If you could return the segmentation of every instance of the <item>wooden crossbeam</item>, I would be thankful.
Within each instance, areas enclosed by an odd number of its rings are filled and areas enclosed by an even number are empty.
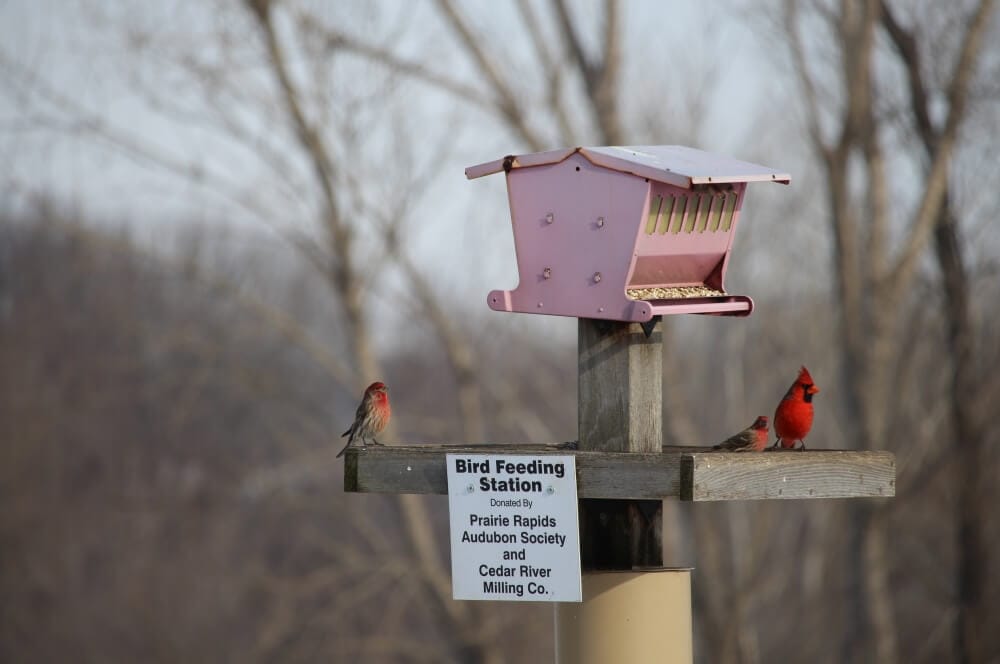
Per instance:
[[[681,455],[680,499],[692,501],[880,497],[895,496],[895,456],[889,452],[822,450],[766,452],[758,454],[701,452]]]
[[[672,498],[694,501],[871,497],[892,497],[895,492],[895,456],[889,452],[825,450],[791,451],[768,451],[760,453],[726,453],[710,451],[704,447],[663,447],[661,453],[619,453],[566,450],[554,445],[521,444],[503,445],[424,444],[401,446],[370,447],[366,450],[348,449],[345,462],[345,491],[367,493],[447,494],[446,453],[488,454],[572,454],[576,456],[578,492],[580,498],[632,500],[658,500]]]

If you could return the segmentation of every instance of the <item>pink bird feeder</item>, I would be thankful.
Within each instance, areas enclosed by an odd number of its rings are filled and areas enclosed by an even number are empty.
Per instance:
[[[469,180],[502,171],[506,173],[519,276],[517,289],[491,291],[486,301],[493,310],[647,323],[657,315],[690,313],[747,316],[754,306],[750,296],[728,294],[723,283],[747,183],[757,181],[790,183],[790,176],[770,168],[682,146],[615,146],[565,149],[507,157],[465,169]]]

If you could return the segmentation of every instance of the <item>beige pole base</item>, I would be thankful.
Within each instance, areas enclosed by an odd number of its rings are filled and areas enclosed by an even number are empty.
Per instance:
[[[693,660],[690,577],[690,568],[655,568],[647,570],[624,572],[585,572],[582,578],[583,603],[559,603],[555,605],[556,664],[611,664],[625,662],[632,664],[691,664]]]

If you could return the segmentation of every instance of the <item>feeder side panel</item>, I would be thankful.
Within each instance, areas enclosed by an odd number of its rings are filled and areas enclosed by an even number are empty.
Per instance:
[[[632,302],[625,297],[624,290],[635,241],[636,226],[643,210],[649,185],[644,179],[596,166],[576,153],[561,163],[513,170],[507,176],[520,283],[514,291],[490,293],[490,304],[494,309],[570,316],[624,320],[648,320],[651,314],[643,303]],[[493,299],[507,296],[506,307]]]
[[[636,243],[636,258],[628,279],[629,288],[688,286],[706,285],[715,276],[727,257],[735,230],[742,190],[746,186],[741,183],[690,191],[657,182],[651,188],[647,209],[643,217]],[[718,290],[722,290],[719,285],[711,285]]]

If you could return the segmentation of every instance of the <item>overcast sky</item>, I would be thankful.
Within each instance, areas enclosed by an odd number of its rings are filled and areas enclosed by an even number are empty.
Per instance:
[[[109,123],[180,159],[196,155],[207,163],[226,157],[205,149],[200,138],[155,114],[134,92],[124,70],[134,65],[121,43],[110,38],[103,19],[122,16],[137,17],[146,25],[161,23],[164,29],[194,42],[205,29],[210,15],[198,9],[201,3],[102,2],[74,0],[8,0],[0,3],[0,43],[4,57],[14,59],[69,100]],[[625,3],[629,38],[626,57],[657,76],[664,68],[691,72],[694,83],[726,92],[706,109],[713,129],[704,148],[724,150],[745,135],[764,94],[771,93],[762,83],[773,65],[761,57],[760,46],[744,27],[745,18],[740,11],[723,10],[724,5],[690,1],[665,3],[654,0],[635,0]],[[212,201],[153,178],[143,165],[109,154],[108,147],[71,139],[51,113],[39,112],[39,104],[29,104],[33,114],[24,117],[25,103],[18,95],[3,95],[0,102],[4,130],[0,137],[0,150],[22,184],[78,203],[95,212],[130,216],[136,206],[168,217],[180,211],[200,217],[216,213]],[[418,46],[423,42],[421,22],[430,20],[420,3],[389,2],[386,23],[396,25],[399,12],[412,13],[412,25],[402,33],[397,46],[406,53],[408,42]],[[467,2],[463,4],[473,21],[499,32],[515,29],[515,23],[502,3]],[[470,144],[461,153],[486,161],[518,148],[487,143],[479,152]],[[470,190],[470,185],[461,185],[463,162],[448,162],[440,165],[453,188]],[[697,73],[710,70],[711,81],[699,81]],[[225,169],[234,166],[223,162],[214,164]],[[178,96],[191,93],[178,88]]]

